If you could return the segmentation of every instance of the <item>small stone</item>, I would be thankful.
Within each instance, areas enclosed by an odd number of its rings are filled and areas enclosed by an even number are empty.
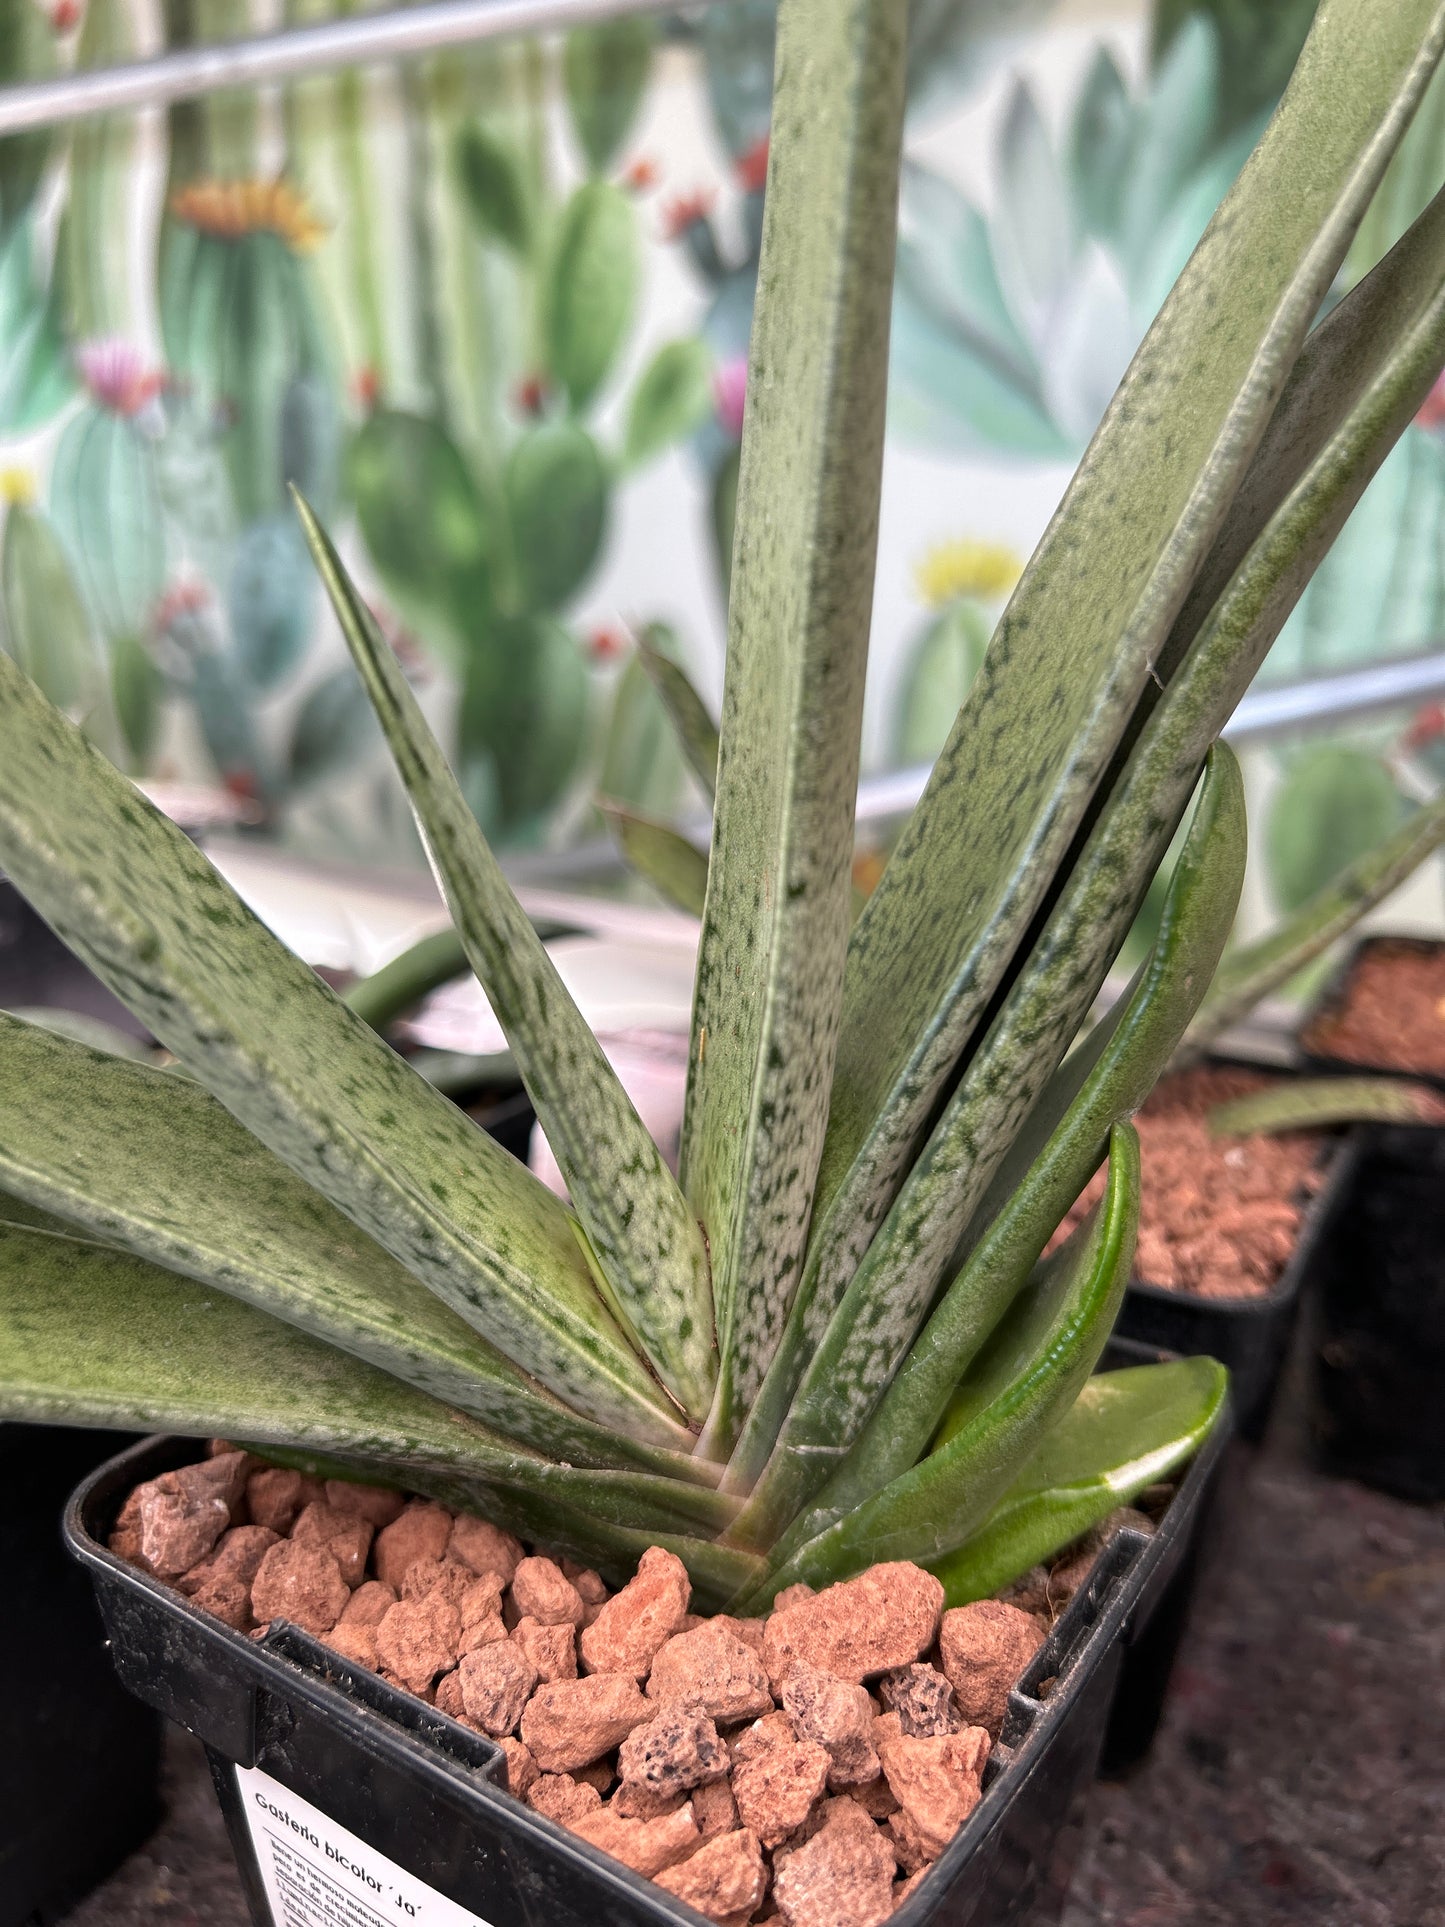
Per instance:
[[[775,1711],[760,1718],[728,1740],[729,1751],[735,1767],[759,1756],[772,1747],[793,1745],[797,1737],[789,1717],[784,1711]]]
[[[651,1718],[655,1710],[645,1699],[634,1679],[619,1675],[596,1674],[584,1679],[556,1681],[540,1685],[522,1716],[521,1737],[533,1752],[543,1773],[566,1772],[589,1764],[622,1743],[635,1728]]]
[[[678,1811],[652,1820],[636,1820],[619,1816],[608,1806],[587,1813],[572,1823],[572,1831],[643,1876],[651,1878],[686,1858],[698,1846],[699,1836],[690,1805],[684,1804]]]
[[[910,1737],[934,1737],[957,1731],[965,1724],[956,1704],[952,1687],[946,1677],[930,1665],[915,1664],[885,1673],[879,1681],[879,1693],[885,1705],[898,1714],[902,1733]]]
[[[666,1796],[654,1794],[645,1785],[633,1785],[622,1781],[609,1803],[610,1809],[621,1818],[640,1820],[656,1819],[678,1811],[692,1799],[695,1803],[697,1796],[707,1789],[697,1789],[693,1795],[686,1791]],[[725,1786],[727,1781],[717,1781],[712,1786]]]
[[[238,1631],[248,1632],[253,1624],[250,1602],[250,1586],[241,1578],[221,1576],[209,1579],[191,1594],[192,1602],[196,1607],[211,1614]]]
[[[777,1593],[773,1603],[773,1611],[786,1610],[793,1606],[815,1598],[817,1594],[814,1588],[803,1582],[797,1582]]]
[[[376,1628],[377,1652],[384,1667],[413,1692],[428,1688],[440,1673],[449,1671],[457,1664],[460,1623],[456,1608],[442,1596],[416,1600],[400,1600],[390,1607]]]
[[[327,1633],[338,1621],[350,1595],[337,1560],[325,1547],[280,1540],[266,1551],[257,1570],[251,1590],[253,1616],[259,1624],[282,1618],[317,1636]]]
[[[546,1557],[534,1556],[521,1559],[511,1581],[510,1594],[520,1620],[529,1617],[544,1625],[567,1624],[575,1627],[581,1625],[584,1617],[584,1604],[575,1588],[554,1561]]]
[[[694,1630],[674,1635],[661,1647],[653,1661],[646,1688],[649,1698],[689,1705],[724,1723],[755,1719],[772,1710],[773,1702],[767,1676],[759,1657],[725,1625],[712,1620]]]
[[[350,1513],[365,1520],[376,1530],[382,1529],[399,1517],[406,1504],[404,1494],[391,1488],[335,1479],[325,1481],[324,1492],[326,1502],[338,1511]]]
[[[828,1786],[834,1790],[871,1781],[879,1777],[879,1759],[872,1742],[873,1708],[867,1689],[807,1665],[795,1664],[782,1685],[782,1701],[798,1739],[811,1741],[825,1748],[830,1760]]]
[[[745,1828],[708,1841],[682,1863],[659,1873],[656,1883],[712,1921],[720,1922],[746,1921],[762,1903],[767,1888],[767,1871],[757,1836]]]
[[[618,1775],[624,1783],[643,1786],[656,1794],[666,1796],[726,1777],[730,1769],[729,1755],[711,1718],[686,1706],[670,1704],[643,1725],[636,1728],[621,1745],[618,1762]]]
[[[399,1594],[404,1599],[422,1599],[438,1592],[460,1611],[463,1598],[481,1583],[471,1569],[456,1560],[425,1557],[414,1561],[404,1573]],[[493,1601],[492,1610],[496,1610],[500,1595],[487,1588],[485,1596]]]
[[[107,1542],[108,1547],[118,1557],[145,1570],[150,1570],[141,1549],[140,1510],[142,1487],[131,1491],[121,1507]]]
[[[831,1586],[816,1596],[775,1611],[767,1623],[763,1657],[770,1679],[777,1688],[795,1664],[807,1664],[855,1683],[882,1672],[920,1659],[937,1637],[944,1589],[936,1577],[905,1561],[876,1565],[856,1578]]]
[[[524,1556],[524,1546],[510,1533],[472,1514],[458,1514],[453,1525],[447,1550],[450,1556],[471,1568],[478,1575],[495,1574],[503,1589],[510,1585],[518,1565]]]
[[[204,1559],[231,1525],[233,1512],[238,1511],[244,1495],[246,1454],[233,1452],[168,1471],[139,1488],[137,1509],[141,1553],[151,1571],[165,1579],[174,1579]]]
[[[278,1540],[278,1535],[268,1528],[252,1525],[234,1527],[223,1534],[209,1555],[177,1581],[179,1591],[193,1596],[215,1581],[240,1581],[248,1591],[265,1554]]]
[[[996,1600],[980,1600],[944,1613],[939,1640],[943,1669],[953,1687],[960,1712],[967,1723],[984,1728],[996,1739],[1001,1729],[1010,1693],[1046,1636],[1032,1615]]]
[[[875,1820],[882,1820],[898,1810],[898,1803],[881,1771],[879,1777],[870,1783],[853,1787],[847,1790],[846,1796],[852,1800],[867,1814]]]
[[[480,1650],[489,1645],[506,1641],[509,1636],[505,1622],[500,1612],[492,1612],[463,1625],[459,1645],[459,1656]]]
[[[981,1771],[988,1752],[987,1735],[976,1727],[959,1733],[924,1739],[901,1737],[883,1748],[882,1769],[902,1812],[889,1821],[907,1871],[917,1870],[908,1864],[920,1850],[930,1861],[940,1854],[981,1798]]]
[[[565,1773],[541,1772],[524,1795],[528,1805],[549,1819],[568,1827],[586,1814],[601,1809],[601,1797],[595,1788],[581,1784]]]
[[[893,1892],[893,1906],[895,1913],[916,1892],[927,1875],[928,1869],[925,1867],[896,1883]]]
[[[567,1623],[545,1626],[530,1616],[520,1620],[510,1636],[526,1655],[542,1682],[578,1678],[578,1671],[575,1629]]]
[[[366,1564],[374,1533],[371,1523],[356,1513],[339,1510],[325,1500],[309,1503],[297,1517],[291,1535],[295,1543],[318,1544],[332,1552],[349,1587],[359,1586],[365,1576]]]
[[[250,1473],[245,1485],[245,1506],[252,1524],[266,1527],[282,1535],[286,1534],[305,1505],[324,1497],[324,1489],[319,1481],[290,1468],[269,1466]]]
[[[537,1671],[520,1648],[506,1640],[483,1647],[462,1657],[457,1669],[466,1714],[493,1738],[514,1733],[525,1706],[538,1681]]]
[[[398,1598],[393,1588],[381,1581],[371,1580],[363,1583],[352,1594],[341,1614],[338,1625],[375,1629]]]
[[[579,1645],[583,1665],[592,1673],[627,1673],[640,1680],[646,1677],[661,1647],[677,1633],[689,1608],[691,1589],[686,1569],[675,1555],[655,1546],[644,1551],[634,1578],[602,1606],[595,1619],[581,1634]]]
[[[605,1757],[586,1766],[572,1769],[572,1777],[581,1783],[595,1787],[600,1794],[605,1796],[614,1783],[616,1777],[614,1767],[610,1758]]]
[[[517,1798],[522,1800],[540,1775],[537,1764],[529,1749],[517,1738],[502,1735],[497,1741],[505,1760],[505,1789]]]
[[[765,1847],[775,1847],[805,1823],[813,1807],[824,1793],[831,1763],[827,1750],[812,1741],[804,1741],[786,1745],[771,1745],[736,1767],[731,1785],[742,1825],[756,1834]]]
[[[891,1846],[862,1810],[848,1800],[828,1802],[830,1810],[816,1834],[776,1863],[774,1891],[778,1912],[788,1927],[836,1927],[843,1921],[850,1927],[880,1927],[892,1912],[895,1859]]]
[[[767,1620],[761,1618],[741,1618],[728,1614],[715,1614],[707,1623],[727,1631],[761,1658]]]
[[[597,1571],[583,1566],[578,1562],[565,1557],[559,1562],[564,1575],[576,1588],[585,1605],[597,1606],[605,1603],[610,1596],[609,1590]]]
[[[351,1625],[340,1622],[324,1636],[326,1645],[339,1656],[375,1672],[379,1667],[375,1626]]]
[[[446,1549],[452,1531],[452,1515],[440,1506],[424,1500],[414,1500],[407,1503],[397,1518],[377,1533],[373,1550],[373,1566],[376,1576],[400,1591],[407,1570],[417,1559],[440,1558]]]
[[[691,1798],[694,1819],[702,1838],[709,1839],[731,1831],[739,1825],[738,1811],[729,1780],[721,1777],[692,1789]]]

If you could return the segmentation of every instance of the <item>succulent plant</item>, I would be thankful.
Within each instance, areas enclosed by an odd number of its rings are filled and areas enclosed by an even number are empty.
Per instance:
[[[612,1571],[657,1542],[685,1558],[701,1600],[755,1606],[795,1579],[821,1584],[880,1558],[912,1558],[940,1570],[955,1601],[990,1591],[1185,1458],[1219,1413],[1223,1373],[1202,1359],[1087,1390],[1131,1269],[1140,1165],[1130,1118],[1198,1011],[1234,916],[1246,848],[1242,783],[1219,732],[1328,542],[1445,362],[1445,200],[1312,330],[1322,299],[1445,43],[1443,0],[1324,0],[1287,97],[1149,333],[1005,613],[920,805],[855,925],[849,873],[880,481],[906,42],[903,0],[783,0],[767,206],[739,489],[727,680],[715,769],[699,723],[691,740],[716,785],[679,1176],[668,1171],[519,908],[397,664],[311,512],[302,522],[418,817],[466,955],[487,989],[571,1192],[556,1199],[426,1084],[247,910],[194,846],[151,810],[7,658],[0,657],[0,856],[16,885],[192,1074],[183,1080],[4,1018],[0,1066],[15,1096],[0,1121],[0,1413],[13,1418],[162,1424],[449,1497]],[[1077,1037],[1155,867],[1198,791],[1156,943],[1114,1015]],[[1108,1186],[1099,1209],[1046,1261],[1051,1234],[1106,1155]]]

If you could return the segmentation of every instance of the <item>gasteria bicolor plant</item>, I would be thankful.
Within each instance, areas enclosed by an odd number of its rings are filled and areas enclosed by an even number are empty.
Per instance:
[[[1135,1110],[1203,1000],[1235,911],[1246,845],[1241,779],[1218,733],[1338,527],[1445,362],[1445,198],[1313,332],[1323,297],[1445,44],[1445,0],[1324,0],[1288,95],[1152,328],[1005,614],[921,804],[855,925],[849,871],[879,494],[907,20],[905,0],[782,0],[768,194],[739,493],[729,655],[719,750],[694,715],[697,762],[716,779],[680,1175],[668,1171],[521,912],[384,642],[309,510],[302,523],[420,821],[467,957],[487,989],[571,1190],[565,1206],[480,1134],[253,917],[195,848],[144,803],[8,660],[0,659],[0,860],[45,916],[192,1074],[186,1081],[2,1020],[0,1410],[10,1417],[163,1424],[437,1493],[613,1570],[656,1541],[687,1560],[702,1600],[755,1607],[792,1580],[822,1583],[883,1557],[929,1563],[959,1600],[990,1591],[1188,1455],[1219,1413],[1223,1376],[1207,1360],[1091,1378],[1129,1274],[1139,1199]],[[1147,885],[1197,791],[1157,941],[1115,1014],[1077,1038]],[[1104,1156],[1106,1197],[1057,1254],[1040,1254]]]

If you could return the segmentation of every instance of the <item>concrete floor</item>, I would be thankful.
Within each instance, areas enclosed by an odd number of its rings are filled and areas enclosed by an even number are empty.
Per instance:
[[[1315,1475],[1306,1463],[1297,1359],[1273,1430],[1226,1524],[1225,1549],[1201,1591],[1161,1733],[1149,1759],[1127,1783],[1094,1788],[1086,1849],[1062,1927],[1267,1927],[1296,1922],[1316,1927],[1445,1927],[1445,1509],[1413,1507]],[[149,1846],[68,1918],[65,1927],[250,1927],[203,1759],[195,1744],[177,1733],[167,1754],[168,1818]]]

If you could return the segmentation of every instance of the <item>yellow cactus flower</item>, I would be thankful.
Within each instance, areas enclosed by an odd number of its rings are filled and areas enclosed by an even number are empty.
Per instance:
[[[312,251],[324,237],[326,229],[302,194],[284,179],[252,179],[199,181],[181,189],[171,197],[171,211],[175,218],[219,239],[238,240],[249,234],[264,231],[274,233],[298,254]]]
[[[964,538],[940,543],[929,549],[915,566],[915,584],[923,601],[938,610],[959,597],[970,596],[987,601],[999,600],[1009,592],[1022,574],[1022,558],[1006,544]]]
[[[11,506],[31,507],[37,498],[37,488],[34,476],[28,469],[15,466],[0,467],[0,500]]]

